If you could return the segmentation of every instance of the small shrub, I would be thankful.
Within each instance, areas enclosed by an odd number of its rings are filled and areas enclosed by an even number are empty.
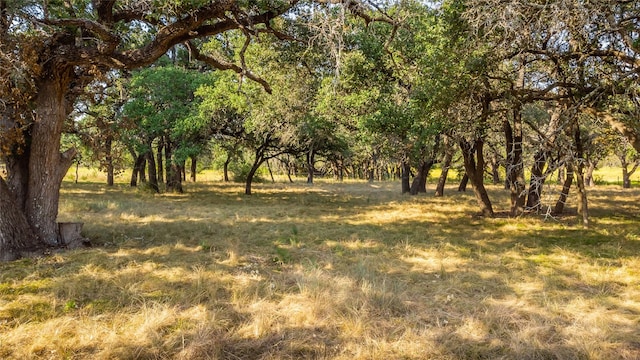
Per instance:
[[[252,166],[251,164],[244,162],[239,163],[234,163],[230,165],[229,169],[234,174],[232,178],[234,182],[246,182],[247,179]],[[265,181],[262,168],[260,168],[255,173],[252,181],[255,183],[261,183]]]

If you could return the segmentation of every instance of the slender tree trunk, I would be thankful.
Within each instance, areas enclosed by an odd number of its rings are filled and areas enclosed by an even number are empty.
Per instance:
[[[438,182],[435,193],[435,196],[442,197],[444,193],[444,190],[449,170],[453,156],[452,152],[447,150],[444,157],[442,164],[442,171],[440,176]]]
[[[565,180],[565,171],[564,166],[560,166],[558,169],[557,179],[557,183],[560,184],[562,184]]]
[[[582,140],[581,139],[579,126],[576,125],[574,136],[576,149],[577,166],[574,166],[577,183],[578,197],[578,212],[582,217],[583,227],[588,228],[589,224],[588,201],[584,178],[584,160],[583,156],[584,152]]]
[[[544,174],[544,168],[547,163],[548,153],[543,150],[539,150],[534,156],[534,161],[531,170],[530,184],[526,204],[526,209],[538,212],[541,210],[541,202],[540,202],[542,190],[546,177]]]
[[[506,166],[506,180],[509,186],[511,203],[510,212],[511,216],[516,216],[524,212],[525,198],[525,188],[524,169],[522,159],[522,125],[521,112],[518,106],[513,112],[514,126],[512,127],[509,121],[505,120],[503,124],[507,147]]]
[[[133,158],[134,159],[135,159],[131,177],[130,181],[130,185],[131,187],[135,187],[137,186],[138,178],[140,173],[144,168],[146,160],[145,159],[145,154],[136,154],[131,148],[130,151]]]
[[[196,183],[197,165],[197,156],[191,156],[190,176],[192,182]]]
[[[499,170],[500,164],[499,158],[497,153],[493,152],[491,159],[491,167],[492,181],[494,185],[500,184],[501,182]]]
[[[631,188],[631,182],[629,172],[626,166],[623,166],[622,169],[622,174],[623,182],[622,180],[623,188],[627,189],[630,188]]]
[[[484,186],[484,174],[483,139],[474,139],[473,145],[465,140],[460,140],[460,145],[462,149],[465,169],[468,176],[469,180],[473,186],[475,196],[481,211],[484,216],[490,217],[494,216],[492,205],[485,187]]]
[[[163,152],[164,149],[166,154],[164,136],[160,136],[158,141],[157,148],[157,163],[156,161],[157,169],[156,176],[159,184],[165,181],[164,175]],[[168,164],[171,159],[167,158],[166,160]],[[169,169],[167,166],[167,171]],[[168,151],[171,152],[171,150]],[[168,174],[167,177],[168,179]]]
[[[110,136],[105,139],[105,157],[107,177],[107,186],[114,186],[114,169],[112,151],[112,142],[113,140]]]
[[[247,176],[245,187],[245,195],[252,195],[252,184],[255,174],[261,165],[264,161],[264,159],[261,155],[257,155],[255,160]]]
[[[229,182],[229,175],[228,168],[231,161],[231,156],[228,152],[227,155],[227,157],[223,165],[223,178],[224,182]]]
[[[315,163],[315,152],[312,146],[311,149],[307,152],[306,156],[307,162],[307,169],[308,173],[307,180],[307,184],[313,184],[314,179]]]
[[[407,160],[403,160],[401,167],[401,180],[402,194],[409,193],[411,188],[410,183],[410,179],[411,167]]]
[[[574,179],[573,167],[570,163],[566,165],[566,176],[564,181],[562,190],[554,209],[553,214],[558,215],[562,214],[564,210],[570,189]]]
[[[466,192],[466,188],[469,180],[469,176],[465,173],[462,178],[458,187],[458,192]]]
[[[179,165],[173,157],[173,146],[172,142],[165,138],[164,144],[165,156],[166,178],[166,192],[174,192],[181,193],[183,192],[182,183],[182,172]]]
[[[593,172],[594,172],[597,166],[598,161],[588,160],[588,165],[585,172],[585,185],[589,187],[594,187],[595,185],[595,181],[593,176]]]
[[[275,183],[274,175],[273,174],[270,164],[269,160],[265,160],[267,167],[272,183]]]
[[[378,156],[376,152],[374,152],[371,157],[368,172],[368,181],[369,183],[373,183],[375,179],[375,171],[377,164],[377,160]]]
[[[159,193],[159,189],[158,180],[156,173],[156,165],[153,152],[151,147],[148,148],[151,149],[146,152],[146,158],[148,167],[149,187],[157,193]]]
[[[584,178],[583,171],[581,168],[582,165],[577,165],[578,169],[576,173],[577,184],[578,190],[578,212],[582,217],[583,227],[588,228],[589,224],[589,220],[587,196]]]

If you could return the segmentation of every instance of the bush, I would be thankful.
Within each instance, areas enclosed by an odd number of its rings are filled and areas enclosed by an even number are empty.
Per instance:
[[[251,169],[252,165],[246,162],[240,162],[236,163],[232,163],[229,165],[229,169],[233,174],[232,180],[235,182],[246,182],[249,173]],[[260,183],[265,181],[263,168],[261,166],[256,172],[253,178],[253,183]]]

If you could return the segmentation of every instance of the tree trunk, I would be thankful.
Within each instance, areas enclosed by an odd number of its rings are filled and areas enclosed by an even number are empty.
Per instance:
[[[577,165],[578,169],[576,173],[577,182],[578,190],[578,214],[580,214],[582,218],[583,227],[588,228],[589,224],[588,213],[588,207],[587,196],[584,178],[583,172],[582,165]]]
[[[252,182],[255,175],[255,174],[263,162],[265,160],[260,156],[256,156],[256,158],[247,176],[245,187],[245,195],[251,195],[252,193]]]
[[[546,151],[540,150],[534,155],[534,161],[531,170],[530,184],[526,204],[526,209],[538,212],[541,210],[541,201],[540,203],[542,189],[546,178],[544,174],[544,167],[546,166],[548,155]]]
[[[223,165],[223,181],[225,182],[229,182],[229,175],[228,168],[231,161],[231,156],[228,152],[227,155],[227,157]]]
[[[157,193],[159,193],[159,189],[158,180],[156,174],[156,165],[153,152],[151,146],[146,154],[146,158],[148,167],[149,187]]]
[[[374,152],[371,157],[368,172],[368,181],[369,183],[373,183],[375,179],[375,171],[377,164],[377,159],[378,157],[376,153]]]
[[[453,155],[453,153],[447,149],[442,163],[442,171],[440,176],[438,182],[435,193],[435,197],[442,197],[444,193],[444,190],[449,170]]]
[[[462,178],[458,187],[458,192],[466,192],[466,189],[469,179],[468,175],[465,173]]]
[[[484,143],[482,139],[475,139],[472,145],[465,140],[461,140],[460,143],[462,150],[465,169],[468,176],[469,180],[473,186],[475,196],[481,211],[484,216],[490,217],[494,216],[492,205],[485,187],[484,186],[484,168],[483,147]]]
[[[107,177],[107,186],[114,186],[114,169],[112,151],[112,142],[113,140],[110,136],[105,139],[105,157]]]
[[[557,179],[557,183],[560,184],[564,182],[565,180],[565,173],[563,165],[562,167],[561,165],[558,169]]]
[[[5,261],[11,261],[19,258],[22,251],[34,250],[42,245],[38,241],[22,211],[16,211],[19,207],[9,189],[4,179],[0,178],[0,262]]]
[[[500,164],[499,158],[497,153],[493,152],[491,159],[491,167],[492,181],[494,185],[500,184],[501,182],[499,170]]]
[[[506,181],[509,185],[511,204],[510,212],[511,216],[516,216],[524,212],[525,198],[525,188],[524,169],[522,159],[522,125],[520,107],[513,110],[514,127],[512,127],[509,121],[505,120],[503,124],[507,149],[505,169],[506,167]]]
[[[407,160],[403,160],[401,167],[401,182],[402,194],[409,193],[411,188],[410,183],[410,179],[411,167]]]
[[[418,171],[411,185],[410,190],[410,195],[416,195],[419,193],[426,193],[426,184],[429,172],[436,160],[430,159],[421,161]]]
[[[182,183],[182,172],[179,165],[178,165],[173,157],[173,143],[166,138],[164,142],[166,173],[166,192],[174,192],[181,193],[183,192]]]
[[[191,156],[190,176],[192,182],[196,183],[197,164],[197,156]]]
[[[306,155],[308,176],[307,177],[307,184],[313,184],[315,167],[314,168],[315,162],[315,152],[313,148],[313,146],[307,153]]]
[[[576,170],[575,174],[576,176],[578,191],[578,214],[582,215],[582,219],[583,227],[588,228],[589,224],[588,213],[588,202],[586,189],[584,179],[584,160],[583,155],[584,153],[582,140],[581,139],[579,126],[576,126],[574,135],[576,150],[577,166],[573,166]]]
[[[598,161],[588,160],[588,165],[585,172],[585,185],[589,187],[594,187],[595,185],[595,181],[593,176],[593,172],[594,172],[597,166]]]
[[[59,231],[57,221],[60,190],[62,181],[73,160],[76,153],[74,148],[61,155],[60,151],[60,144],[62,129],[71,107],[66,98],[66,85],[63,80],[45,80],[38,84],[38,94],[35,100],[36,112],[36,119],[31,130],[31,137],[27,196],[25,209],[28,221],[39,240],[50,245],[57,245],[59,241]]]
[[[135,187],[136,185],[139,177],[141,182],[145,182],[147,177],[142,175],[145,173],[146,158],[145,154],[140,154],[135,156],[135,160],[133,169],[131,177],[130,186]]]
[[[627,189],[630,188],[631,188],[631,181],[630,179],[631,177],[628,170],[626,166],[622,166],[622,180],[623,178],[622,184],[623,188]]]
[[[271,168],[269,160],[266,160],[266,163],[267,167],[272,183],[275,183],[275,179]]]
[[[566,176],[564,181],[562,190],[559,198],[555,206],[553,213],[555,215],[559,215],[563,213],[567,198],[568,198],[569,191],[573,182],[574,178],[573,167],[571,164],[566,164]]]
[[[156,164],[157,166],[157,170],[156,175],[158,183],[161,183],[165,181],[164,176],[164,170],[163,149],[165,149],[165,154],[166,152],[164,138],[163,136],[160,136],[158,141],[157,148],[157,160]],[[167,163],[169,163],[171,159],[166,158]],[[167,171],[169,168],[167,166]],[[168,151],[171,152],[171,150]]]

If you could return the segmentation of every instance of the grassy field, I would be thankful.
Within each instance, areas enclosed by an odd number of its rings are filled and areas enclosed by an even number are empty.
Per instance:
[[[582,229],[575,215],[556,218],[542,216],[486,219],[478,216],[472,192],[458,193],[448,187],[443,199],[430,194],[414,197],[399,195],[397,183],[332,182],[320,180],[313,186],[300,183],[255,184],[253,197],[244,196],[241,184],[225,184],[206,177],[206,183],[187,183],[185,195],[157,195],[118,184],[112,189],[101,184],[64,182],[59,221],[84,221],[84,235],[92,240],[94,248],[52,254],[48,257],[0,264],[0,359],[640,359],[640,190],[606,186],[589,190],[592,221],[590,229]],[[509,196],[497,187],[489,187],[497,211],[506,211]]]

